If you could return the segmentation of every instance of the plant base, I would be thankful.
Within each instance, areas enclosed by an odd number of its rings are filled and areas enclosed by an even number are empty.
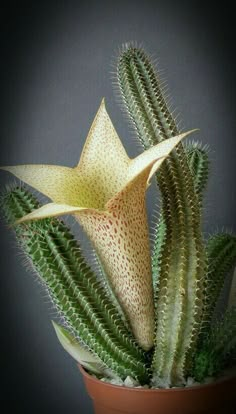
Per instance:
[[[163,389],[164,390],[154,389],[130,388],[118,386],[103,382],[91,376],[79,365],[89,396],[93,399],[95,414],[217,414],[236,414],[236,378],[230,378],[210,384],[199,386],[185,388]]]

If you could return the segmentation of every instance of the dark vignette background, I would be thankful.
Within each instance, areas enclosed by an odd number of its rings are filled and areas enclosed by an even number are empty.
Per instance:
[[[88,1],[81,2],[29,2],[7,2],[1,6],[1,141],[0,164],[40,163],[59,164],[71,166],[76,164],[89,128],[102,97],[106,96],[107,108],[117,129],[131,157],[139,152],[132,133],[116,102],[111,84],[111,62],[123,42],[134,40],[143,44],[149,52],[159,58],[161,68],[165,70],[174,104],[178,108],[184,129],[199,127],[201,131],[196,137],[211,146],[212,171],[205,203],[204,230],[206,234],[222,226],[236,230],[235,211],[236,204],[235,185],[235,81],[234,16],[226,1],[220,10],[207,6],[205,2],[165,1]],[[7,404],[4,413],[18,412],[31,413],[62,413],[66,412],[91,413],[91,403],[86,395],[75,363],[61,348],[55,337],[50,321],[54,314],[45,293],[32,276],[22,265],[22,260],[14,244],[14,238],[1,227],[0,250],[1,258],[1,399]],[[0,178],[1,187],[13,179],[2,172]],[[153,206],[150,196],[148,200],[149,216]]]

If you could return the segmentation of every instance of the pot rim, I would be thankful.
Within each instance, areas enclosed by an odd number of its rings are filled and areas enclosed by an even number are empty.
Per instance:
[[[78,364],[79,369],[83,376],[85,377],[90,381],[94,383],[99,385],[103,384],[105,386],[109,388],[117,389],[121,390],[122,389],[126,391],[127,392],[138,392],[153,393],[160,392],[158,393],[179,392],[191,392],[197,390],[195,391],[202,389],[210,388],[218,384],[222,384],[228,381],[232,381],[235,380],[236,382],[236,377],[235,375],[222,377],[218,379],[213,382],[207,384],[203,384],[186,387],[166,388],[167,389],[159,388],[149,389],[143,388],[131,387],[127,387],[119,385],[112,384],[107,382],[104,382],[92,376],[84,369],[82,365]]]

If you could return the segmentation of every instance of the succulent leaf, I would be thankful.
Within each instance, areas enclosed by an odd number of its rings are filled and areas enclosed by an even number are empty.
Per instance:
[[[89,351],[82,346],[66,329],[58,324],[54,321],[52,321],[53,326],[55,330],[57,337],[62,346],[76,361],[82,365],[91,372],[95,374],[102,374],[102,362]]]

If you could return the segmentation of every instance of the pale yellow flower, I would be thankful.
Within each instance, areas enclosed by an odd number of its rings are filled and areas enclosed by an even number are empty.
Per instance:
[[[68,214],[73,214],[81,225],[92,242],[115,293],[129,321],[135,337],[140,345],[146,350],[150,349],[153,344],[154,328],[154,307],[152,285],[151,265],[148,227],[145,203],[145,194],[151,178],[171,151],[189,132],[166,140],[139,155],[133,159],[129,158],[120,140],[106,111],[103,100],[90,130],[78,165],[74,168],[50,165],[26,165],[7,167],[3,168],[47,196],[53,201],[36,210],[19,220],[24,221]]]

